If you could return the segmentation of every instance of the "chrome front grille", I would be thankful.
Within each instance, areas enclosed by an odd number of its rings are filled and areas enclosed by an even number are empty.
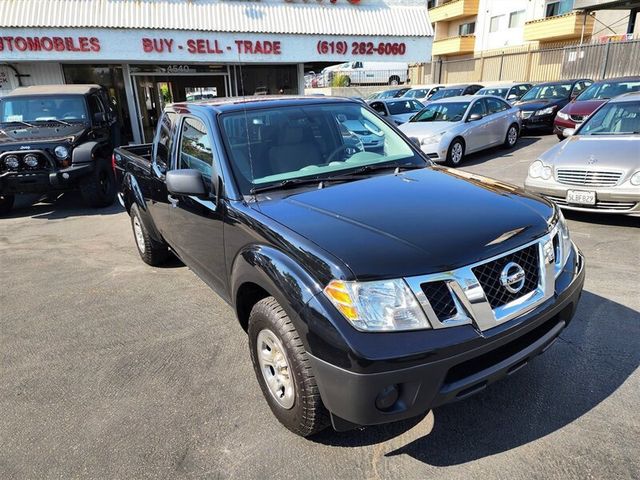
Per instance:
[[[568,169],[558,168],[556,171],[556,180],[560,183],[569,185],[588,186],[596,187],[597,186],[606,187],[615,186],[619,181],[623,172],[598,170],[580,169]]]
[[[436,329],[474,323],[479,330],[484,331],[523,314],[531,310],[552,296],[555,288],[555,279],[560,270],[554,258],[559,252],[559,244],[554,238],[558,235],[556,227],[552,232],[537,240],[497,256],[483,260],[474,264],[446,272],[406,278],[405,280],[416,296],[432,326]],[[503,284],[500,277],[514,266],[507,267],[512,262],[520,266],[524,273],[521,288],[508,289],[514,285]]]
[[[500,307],[521,297],[533,291],[537,288],[539,280],[539,252],[538,243],[528,247],[473,268],[472,270],[481,285],[492,308]],[[510,262],[514,262],[522,267],[525,272],[525,278],[524,285],[518,293],[510,293],[500,282],[500,276],[502,271]]]

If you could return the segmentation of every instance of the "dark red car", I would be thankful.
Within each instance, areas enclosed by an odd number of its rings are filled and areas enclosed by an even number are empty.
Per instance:
[[[574,100],[568,104],[558,112],[554,121],[554,131],[560,140],[564,139],[563,133],[564,129],[573,128],[582,123],[584,119],[596,110],[597,108],[608,100],[622,94],[640,90],[640,76],[633,77],[622,77],[598,81],[594,83],[589,87]]]

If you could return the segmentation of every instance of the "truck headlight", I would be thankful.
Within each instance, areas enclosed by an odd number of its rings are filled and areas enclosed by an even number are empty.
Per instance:
[[[537,160],[530,165],[528,173],[531,178],[541,178],[547,180],[551,178],[552,174],[552,167],[544,165],[543,161]]]
[[[557,107],[555,106],[551,106],[537,111],[535,113],[536,116],[548,115],[553,113]]]
[[[69,155],[69,150],[64,146],[57,146],[54,150],[54,155],[55,153],[56,157],[62,160],[67,158]]]
[[[403,279],[366,282],[352,282],[336,280],[331,281],[324,289],[324,293],[345,318],[358,330],[371,332],[427,329],[431,327],[418,301]]]
[[[637,171],[631,176],[630,181],[631,184],[636,186],[640,186],[640,171]]]
[[[557,114],[558,117],[564,120],[568,120],[570,117],[569,115],[561,111]]]

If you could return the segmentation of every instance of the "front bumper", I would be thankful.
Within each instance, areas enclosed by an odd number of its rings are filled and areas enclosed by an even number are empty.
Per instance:
[[[448,146],[444,145],[443,142],[438,142],[436,143],[420,145],[421,151],[431,160],[438,163],[442,163],[446,162],[448,151]]]
[[[579,125],[571,119],[562,119],[556,116],[556,117],[553,123],[553,131],[557,136],[563,136],[564,129],[574,129]]]
[[[575,186],[558,183],[554,178],[548,180],[536,179],[527,176],[525,183],[525,188],[530,191],[540,194],[553,201],[561,208],[570,210],[611,214],[617,214],[640,215],[640,188],[631,186],[628,181],[626,185],[611,187],[594,187],[575,185]],[[596,191],[596,204],[592,206],[588,205],[578,205],[566,203],[567,190]]]
[[[584,257],[575,247],[557,281],[554,296],[533,310],[504,324],[498,333],[484,332],[479,341],[466,341],[462,343],[452,343],[451,339],[464,338],[469,325],[449,328],[432,333],[434,338],[440,338],[441,345],[431,345],[432,352],[424,363],[405,368],[366,374],[354,372],[334,365],[314,356],[309,356],[324,404],[331,413],[333,425],[336,430],[346,430],[357,426],[388,423],[420,415],[435,407],[470,396],[482,390],[491,383],[512,374],[524,366],[532,359],[549,348],[572,319],[582,291],[585,276]],[[398,396],[392,406],[384,408],[377,407],[377,400],[391,388],[395,388]],[[394,333],[383,334],[388,341],[394,341]],[[405,359],[389,359],[386,363],[400,362]]]
[[[521,130],[549,130],[553,128],[554,120],[557,114],[553,113],[554,114],[542,115],[540,116],[532,115],[526,119],[524,116],[520,117],[521,125]]]
[[[54,191],[62,191],[72,189],[78,186],[80,180],[93,172],[93,163],[72,165],[72,166],[54,171],[35,171],[7,172],[0,174],[0,193],[5,194],[44,193]]]

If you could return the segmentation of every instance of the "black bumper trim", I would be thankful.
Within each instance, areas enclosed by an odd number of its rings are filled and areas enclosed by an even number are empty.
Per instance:
[[[367,374],[353,372],[336,366],[309,354],[310,361],[324,404],[331,413],[335,430],[346,430],[357,426],[387,423],[424,414],[431,408],[468,397],[482,390],[495,381],[510,375],[522,368],[532,359],[545,351],[557,340],[558,336],[569,323],[575,311],[582,289],[585,275],[583,257],[577,253],[575,269],[562,290],[553,301],[530,313],[527,321],[498,339],[489,341],[481,347],[435,361],[403,369]],[[397,385],[399,392],[398,400],[389,410],[381,411],[375,407],[376,398],[381,391],[391,385]],[[482,356],[492,356],[481,369],[452,373],[458,367],[483,361]]]
[[[40,171],[6,172],[0,175],[0,193],[7,194],[38,193],[45,193],[51,191],[69,190],[76,187],[80,179],[90,174],[93,171],[94,163],[86,163],[88,164],[73,165],[66,168],[54,171]]]

